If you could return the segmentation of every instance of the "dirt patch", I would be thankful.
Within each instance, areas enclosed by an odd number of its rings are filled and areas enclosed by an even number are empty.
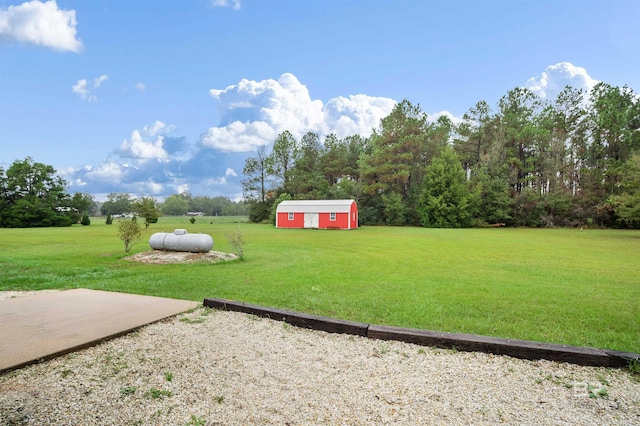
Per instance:
[[[234,260],[238,258],[236,254],[214,251],[203,253],[182,252],[159,250],[152,250],[150,251],[143,252],[124,258],[127,260],[135,261],[143,263],[162,264],[185,263],[192,263],[197,262],[212,263],[224,261]]]

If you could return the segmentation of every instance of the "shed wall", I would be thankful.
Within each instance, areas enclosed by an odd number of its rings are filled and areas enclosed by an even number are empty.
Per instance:
[[[277,215],[277,228],[304,228],[304,212],[293,212],[294,218],[293,220],[289,220],[288,216],[288,212],[278,212]]]
[[[322,229],[327,229],[331,228],[342,229],[356,229],[358,226],[358,214],[357,205],[354,200],[348,207],[346,205],[338,206],[321,206],[316,203],[309,206],[300,205],[292,206],[281,205],[277,208],[282,211],[277,211],[276,218],[276,226],[279,228],[305,228],[305,212],[317,214],[318,218],[317,228]],[[331,220],[331,212],[335,213],[335,220]],[[293,213],[293,219],[289,221],[289,213]]]

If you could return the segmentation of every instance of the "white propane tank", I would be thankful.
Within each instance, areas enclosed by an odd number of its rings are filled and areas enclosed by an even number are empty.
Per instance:
[[[213,247],[213,239],[210,235],[204,234],[188,234],[185,229],[175,229],[173,233],[166,233],[162,232],[151,235],[149,242],[150,247],[155,250],[162,250],[188,252],[209,252]]]

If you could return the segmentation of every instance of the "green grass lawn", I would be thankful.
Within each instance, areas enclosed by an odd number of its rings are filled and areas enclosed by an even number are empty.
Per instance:
[[[154,232],[185,228],[190,232],[209,233],[214,239],[214,250],[231,251],[225,234],[238,228],[246,240],[246,260],[215,264],[149,265],[125,260],[124,245],[117,237],[117,224],[107,226],[101,219],[93,219],[92,225],[41,229],[0,229],[0,290],[17,290],[80,287],[196,300],[217,297],[357,321],[454,332],[461,332],[640,352],[640,231],[553,229],[443,229],[366,227],[351,231],[281,230],[269,225],[250,224],[240,218],[198,218],[193,225],[185,218],[162,217],[133,249],[132,253],[149,250],[147,239]]]

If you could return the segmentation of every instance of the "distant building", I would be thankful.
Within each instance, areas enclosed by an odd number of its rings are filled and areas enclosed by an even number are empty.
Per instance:
[[[204,216],[204,213],[202,212],[187,212],[186,215],[189,216]]]
[[[276,209],[276,228],[304,228],[327,229],[356,229],[358,226],[358,210],[355,200],[287,200],[281,202]]]

